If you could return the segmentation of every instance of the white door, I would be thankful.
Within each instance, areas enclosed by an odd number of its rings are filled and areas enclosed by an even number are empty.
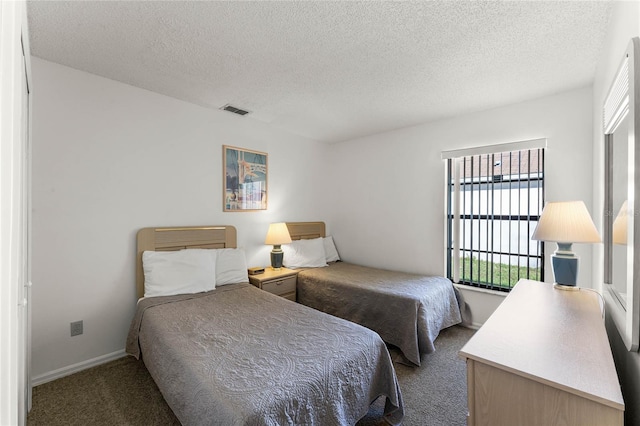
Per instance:
[[[30,66],[25,2],[0,0],[0,352],[0,425],[24,425],[30,401],[30,317],[29,311],[30,247],[30,167],[29,116]]]
[[[25,35],[23,26],[22,39],[22,75],[21,82],[22,110],[22,186],[21,213],[22,247],[21,254],[22,260],[20,286],[22,291],[21,298],[21,309],[19,323],[19,337],[23,340],[20,343],[18,360],[20,373],[19,389],[22,394],[19,398],[19,424],[26,424],[26,416],[31,407],[31,324],[31,208],[31,150],[30,127],[30,95],[28,53],[25,53]]]

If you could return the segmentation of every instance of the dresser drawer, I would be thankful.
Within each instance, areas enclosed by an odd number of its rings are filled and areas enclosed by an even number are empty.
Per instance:
[[[296,283],[297,279],[295,275],[293,276],[277,279],[266,281],[262,283],[262,289],[273,294],[280,295],[287,293],[291,293],[296,291]]]

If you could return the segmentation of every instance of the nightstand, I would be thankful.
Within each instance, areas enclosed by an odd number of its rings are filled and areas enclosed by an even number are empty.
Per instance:
[[[281,268],[280,270],[274,270],[270,267],[266,267],[264,273],[256,275],[249,275],[249,280],[251,284],[261,289],[271,293],[285,298],[289,300],[296,301],[297,271],[285,268]]]

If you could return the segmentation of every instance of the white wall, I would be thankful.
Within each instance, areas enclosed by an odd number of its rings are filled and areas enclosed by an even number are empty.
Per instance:
[[[258,121],[226,112],[207,109],[35,58],[33,72],[36,90],[33,112],[33,375],[37,382],[53,372],[106,355],[121,353],[135,306],[135,234],[141,227],[218,224],[234,225],[238,230],[238,244],[247,250],[248,263],[252,266],[269,264],[269,248],[263,244],[269,222],[323,220],[323,194],[316,184],[324,179],[327,146],[277,131]],[[267,211],[222,213],[222,148],[223,144],[268,152],[269,203]],[[69,323],[84,320],[84,335],[70,337]]]
[[[595,211],[594,219],[601,230],[603,220],[604,190],[604,144],[602,118],[602,109],[603,103],[621,60],[631,38],[640,36],[640,2],[616,2],[609,26],[608,34],[599,61],[593,88],[593,126],[594,130],[593,157],[594,183],[593,187],[594,197],[594,205],[601,207]],[[607,329],[622,387],[625,404],[625,424],[631,425],[640,424],[640,354],[627,351],[625,346],[612,319],[607,315]],[[593,247],[593,287],[602,290],[603,277],[604,254],[602,244]]]
[[[548,97],[342,143],[333,146],[330,161],[334,171],[331,176],[332,202],[337,208],[328,213],[327,221],[331,223],[338,249],[346,260],[364,264],[429,274],[445,274],[445,163],[441,158],[441,151],[540,138],[548,138],[548,148],[545,155],[545,201],[583,200],[592,212],[592,88],[583,88]],[[472,308],[473,322],[479,324],[484,322],[505,296],[493,293],[465,291],[465,295]],[[591,287],[591,248],[586,245],[573,245],[582,262],[577,285]],[[547,256],[546,281],[554,281]],[[546,244],[547,255],[556,249],[555,244]]]

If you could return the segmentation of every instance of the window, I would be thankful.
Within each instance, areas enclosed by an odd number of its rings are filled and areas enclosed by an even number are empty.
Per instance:
[[[542,281],[544,277],[544,244],[530,239],[536,226],[544,204],[544,151],[545,139],[536,140],[470,150],[450,151],[442,154],[447,161],[447,276],[454,282],[467,285],[501,291],[510,291],[520,278],[524,278]]]

